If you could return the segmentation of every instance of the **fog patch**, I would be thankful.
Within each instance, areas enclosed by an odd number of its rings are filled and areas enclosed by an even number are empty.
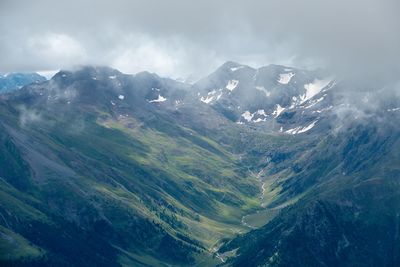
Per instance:
[[[28,109],[27,107],[20,105],[17,109],[19,112],[19,121],[20,127],[24,128],[25,127],[32,124],[36,123],[40,123],[44,121],[42,114],[37,110],[33,109]]]

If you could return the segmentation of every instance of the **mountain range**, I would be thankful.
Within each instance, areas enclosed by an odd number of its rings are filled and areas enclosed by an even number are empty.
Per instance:
[[[153,73],[145,72],[129,75],[108,67],[85,66],[73,71],[62,70],[48,80],[34,76],[18,90],[19,84],[11,86],[0,98],[0,264],[6,266],[399,266],[400,182],[399,131],[400,103],[395,90],[385,91],[385,97],[379,87],[364,87],[321,70],[312,71],[277,65],[255,68],[233,62],[226,62],[211,74],[192,84],[161,77]]]
[[[11,91],[22,88],[23,86],[28,85],[32,83],[39,83],[47,80],[46,79],[46,78],[42,76],[37,73],[9,73],[7,74],[0,74],[0,93],[8,92]]]

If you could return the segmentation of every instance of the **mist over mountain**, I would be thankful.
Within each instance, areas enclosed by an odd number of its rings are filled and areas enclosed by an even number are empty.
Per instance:
[[[0,7],[0,266],[76,267],[103,266],[280,266],[400,266],[399,226],[400,222],[400,35],[399,2],[394,0],[345,0],[197,1],[118,0],[110,2],[92,0],[60,2],[44,0],[34,1],[2,0]]]
[[[378,1],[374,0],[333,1],[303,0],[295,2],[288,0],[276,0],[249,4],[238,1],[207,1],[187,3],[177,0],[162,3],[156,0],[146,1],[137,0],[133,1],[121,0],[111,3],[99,3],[93,0],[58,3],[46,0],[34,3],[22,3],[18,1],[6,0],[1,3],[1,36],[0,53],[3,62],[0,71],[30,71],[63,69],[80,64],[112,66],[126,73],[148,71],[175,78],[194,75],[198,78],[204,77],[226,61],[231,60],[254,66],[263,66],[271,63],[311,68],[320,67],[329,68],[330,72],[342,76],[357,77],[361,80],[391,79],[397,79],[399,72],[399,55],[400,39],[398,35],[400,24],[397,12],[400,4],[395,0]],[[74,19],[70,19],[70,14],[74,14]]]

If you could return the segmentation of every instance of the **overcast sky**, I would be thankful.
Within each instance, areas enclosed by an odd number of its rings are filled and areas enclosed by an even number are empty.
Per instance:
[[[84,64],[109,65],[127,73],[134,73],[145,70],[172,77],[201,76],[211,71],[224,62],[230,60],[254,66],[266,65],[272,63],[311,68],[321,66],[343,71],[354,70],[382,71],[398,73],[400,62],[400,0],[249,0],[243,1],[225,0],[203,0],[199,1],[179,0],[127,0],[97,1],[71,0],[67,1],[41,0],[36,1],[0,0],[0,72],[54,70]]]

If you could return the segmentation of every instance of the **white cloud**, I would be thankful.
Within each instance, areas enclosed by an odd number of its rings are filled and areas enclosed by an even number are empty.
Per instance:
[[[178,68],[180,56],[170,51],[150,40],[145,40],[143,39],[138,42],[137,41],[131,42],[131,47],[128,46],[121,49],[117,54],[111,65],[120,70],[127,73],[136,73],[142,71],[149,71],[157,73],[161,75],[170,75]]]
[[[79,64],[84,63],[87,59],[87,55],[85,50],[78,41],[64,33],[49,33],[42,35],[36,35],[28,39],[26,48],[31,55],[36,58],[40,59],[41,61],[50,63],[57,62],[61,66],[65,66],[73,64]]]
[[[137,33],[132,33],[125,35],[122,33],[114,33],[112,38],[118,38],[118,43],[104,51],[103,60],[105,61],[98,64],[108,64],[124,72],[133,74],[138,72],[145,71],[153,72],[163,76],[174,78],[179,78],[197,75],[194,79],[203,76],[209,72],[210,68],[215,68],[224,61],[215,55],[215,51],[198,46],[186,39],[178,36],[172,36],[164,38],[157,38],[145,34]]]

